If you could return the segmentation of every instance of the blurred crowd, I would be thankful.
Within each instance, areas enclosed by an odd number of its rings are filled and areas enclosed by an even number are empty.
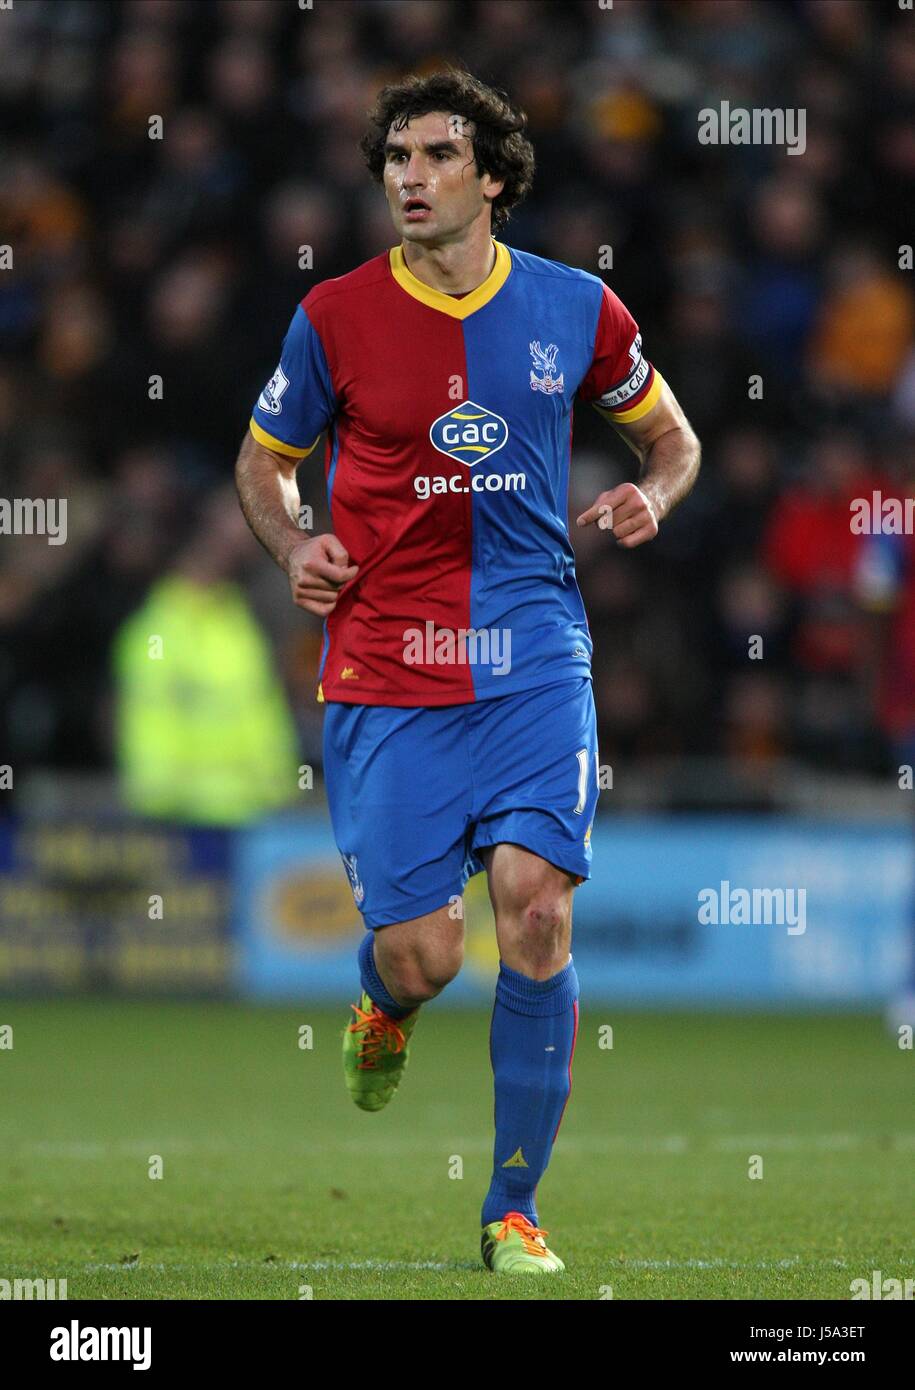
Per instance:
[[[382,195],[366,174],[357,145],[374,92],[386,81],[458,60],[525,108],[538,160],[534,191],[502,235],[508,244],[602,274],[639,320],[646,350],[680,398],[705,448],[698,488],[650,546],[622,552],[595,530],[574,536],[593,636],[602,758],[612,762],[703,753],[762,767],[788,757],[824,767],[885,775],[905,733],[881,694],[915,621],[908,563],[896,564],[893,583],[861,583],[866,543],[848,524],[851,498],[911,494],[915,481],[915,270],[900,265],[900,247],[912,243],[915,184],[915,21],[890,0],[614,0],[427,0],[218,0],[21,0],[0,15],[0,244],[12,247],[12,265],[0,270],[0,496],[68,498],[68,543],[50,548],[41,537],[0,537],[0,760],[22,770],[112,767],[118,645],[130,620],[211,536],[253,401],[273,370],[292,310],[313,283],[346,272],[395,241]],[[321,625],[292,607],[284,578],[246,536],[219,555],[220,583],[231,577],[274,654],[304,762],[320,763],[321,714],[313,699]],[[699,144],[696,113],[726,100],[734,107],[804,107],[807,150]],[[576,408],[572,516],[602,488],[632,474],[633,459],[593,410]],[[328,529],[320,448],[300,471],[301,499],[314,508],[316,530]],[[299,269],[300,245],[313,247],[313,269]]]

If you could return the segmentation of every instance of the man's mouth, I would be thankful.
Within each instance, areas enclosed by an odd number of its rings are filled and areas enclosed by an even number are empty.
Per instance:
[[[431,213],[431,209],[427,203],[423,200],[418,198],[410,198],[405,201],[403,208],[405,218],[409,220],[421,220],[426,216]]]

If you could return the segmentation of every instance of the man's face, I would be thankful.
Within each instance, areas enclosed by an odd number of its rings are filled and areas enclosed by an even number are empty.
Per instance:
[[[495,198],[504,186],[504,180],[493,180],[488,174],[478,175],[473,153],[470,124],[461,117],[442,112],[431,112],[412,120],[401,130],[389,129],[385,148],[384,187],[395,228],[405,241],[432,246],[459,239],[464,230],[479,216],[486,216],[487,198]]]

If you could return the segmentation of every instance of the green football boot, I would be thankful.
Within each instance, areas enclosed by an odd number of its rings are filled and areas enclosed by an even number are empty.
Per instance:
[[[348,1025],[343,1034],[343,1061],[346,1084],[354,1103],[364,1110],[373,1112],[382,1109],[391,1099],[399,1084],[409,1056],[408,1043],[418,1018],[419,1007],[402,1020],[395,1020],[386,1015],[363,990],[359,1004],[352,1004],[356,1019]]]
[[[493,1273],[522,1274],[544,1274],[563,1272],[565,1265],[546,1245],[544,1237],[549,1233],[535,1226],[521,1213],[509,1211],[503,1219],[489,1224],[482,1229],[481,1250],[484,1263]]]

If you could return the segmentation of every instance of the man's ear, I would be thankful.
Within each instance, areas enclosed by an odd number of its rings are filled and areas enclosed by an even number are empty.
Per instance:
[[[484,197],[495,199],[504,190],[505,184],[505,179],[494,180],[490,174],[484,172],[482,176]]]

